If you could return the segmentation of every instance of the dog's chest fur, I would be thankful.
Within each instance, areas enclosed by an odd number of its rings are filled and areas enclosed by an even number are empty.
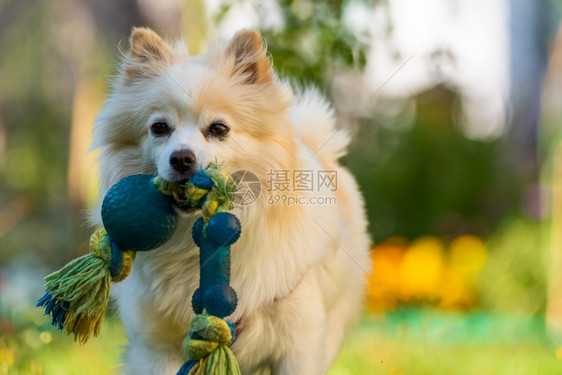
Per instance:
[[[329,246],[323,238],[301,234],[308,229],[297,226],[298,220],[291,224],[291,220],[287,220],[287,215],[304,215],[299,206],[289,209],[283,207],[284,215],[278,222],[274,219],[280,212],[271,212],[266,208],[257,208],[261,215],[272,215],[266,219],[256,216],[246,221],[244,213],[240,214],[242,221],[242,236],[232,247],[231,284],[238,293],[238,305],[236,310],[227,320],[235,322],[250,319],[256,312],[265,311],[274,312],[278,303],[288,297],[301,282],[311,267],[323,257]],[[191,229],[195,218],[182,218],[174,237],[163,247],[147,252],[139,252],[131,276],[115,289],[119,302],[119,306],[126,325],[128,315],[146,328],[145,333],[150,342],[166,341],[171,345],[180,343],[188,332],[189,323],[194,314],[191,305],[191,297],[199,283],[199,250],[191,238]]]

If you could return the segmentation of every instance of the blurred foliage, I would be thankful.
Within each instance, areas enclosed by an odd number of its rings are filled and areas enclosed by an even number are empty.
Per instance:
[[[514,313],[531,314],[536,314],[544,311],[547,291],[546,287],[548,254],[548,227],[524,218],[513,218],[506,221],[489,242],[491,252],[487,263],[480,277],[479,288],[482,306],[488,310],[497,311],[509,311]]]
[[[92,11],[102,15],[104,6],[97,6],[90,1],[80,3],[72,1],[62,3],[53,1],[37,2],[30,0],[7,0],[0,3],[0,227],[0,264],[6,264],[14,257],[31,254],[53,265],[59,265],[84,250],[89,231],[84,224],[85,216],[81,211],[84,207],[69,200],[67,180],[73,96],[78,76],[86,72],[104,81],[111,68],[117,47],[117,40],[111,40],[111,49],[107,47],[104,38],[111,39],[115,26],[103,26],[111,20],[98,19],[98,24],[92,23]]]
[[[357,38],[342,24],[342,14],[346,1],[339,1],[318,2],[299,0],[285,0],[280,2],[283,10],[285,22],[285,28],[278,32],[266,30],[263,34],[276,68],[283,76],[296,78],[301,82],[311,81],[326,87],[336,72],[352,67],[358,69],[362,68],[365,63],[365,54],[368,46],[360,43]]]
[[[391,236],[399,236],[411,239],[430,234],[449,239],[464,233],[470,233],[485,237],[491,235],[505,216],[521,213],[519,198],[526,186],[517,182],[515,172],[507,168],[501,153],[501,141],[479,141],[466,138],[456,126],[459,108],[455,92],[440,86],[409,100],[403,105],[390,102],[380,104],[399,108],[391,119],[375,115],[370,119],[361,120],[358,133],[344,161],[357,177],[365,198],[370,226],[375,241],[379,242]]]
[[[0,214],[7,219],[0,222],[0,262],[4,263],[12,257],[23,252],[34,251],[40,256],[53,248],[67,249],[69,243],[67,234],[69,207],[66,201],[65,183],[71,96],[63,92],[68,82],[63,71],[69,66],[63,61],[55,58],[57,48],[49,35],[50,19],[54,16],[48,4],[42,2],[30,6],[29,2],[7,1],[0,12],[0,109],[0,136],[5,146],[0,158]],[[52,237],[51,232],[57,232],[62,241]],[[25,205],[12,205],[16,201],[26,201]],[[13,13],[20,16],[12,18]]]
[[[110,319],[102,325],[102,333],[98,339],[90,341],[87,346],[76,345],[71,337],[67,337],[50,325],[48,320],[36,310],[29,310],[16,314],[4,314],[0,319],[0,375],[31,375],[54,374],[66,375],[105,374],[116,374],[123,345],[126,341],[122,325]]]
[[[314,83],[323,88],[329,87],[331,80],[336,72],[351,68],[360,69],[365,65],[365,55],[369,46],[359,41],[357,37],[346,27],[342,21],[344,9],[349,1],[338,0],[334,1],[284,0],[278,2],[282,10],[284,21],[284,27],[279,30],[263,29],[262,33],[276,70],[281,76],[289,78],[301,83],[306,82]],[[231,6],[225,5],[215,21],[219,23]],[[367,7],[372,6],[373,2],[358,0],[365,3]]]

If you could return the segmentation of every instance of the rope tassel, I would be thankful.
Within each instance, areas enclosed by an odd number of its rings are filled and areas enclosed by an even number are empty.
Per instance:
[[[134,252],[130,251],[122,252],[123,264],[113,275],[111,271],[112,255],[113,251],[111,241],[103,228],[93,234],[90,239],[89,254],[85,255],[70,262],[60,270],[48,275],[45,279],[46,294],[38,301],[37,306],[45,307],[45,314],[52,316],[52,324],[68,334],[74,334],[75,340],[83,344],[93,335],[98,336],[101,323],[107,307],[111,282],[124,279],[131,269]],[[117,255],[112,258],[119,258]]]

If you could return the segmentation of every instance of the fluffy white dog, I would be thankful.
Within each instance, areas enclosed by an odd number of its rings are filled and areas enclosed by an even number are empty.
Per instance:
[[[130,38],[131,49],[124,57],[110,94],[96,122],[94,147],[100,148],[101,197],[122,177],[140,173],[158,175],[168,180],[183,181],[215,160],[228,173],[243,169],[255,174],[261,182],[261,193],[254,203],[239,206],[234,212],[242,222],[242,236],[232,247],[232,284],[238,295],[238,308],[227,320],[237,322],[238,333],[231,348],[237,357],[243,374],[264,373],[299,375],[325,374],[334,361],[346,332],[358,319],[365,290],[365,271],[369,269],[368,253],[369,243],[362,199],[352,176],[336,162],[344,153],[349,138],[346,132],[335,130],[333,111],[316,90],[304,89],[296,93],[274,74],[259,34],[254,31],[241,31],[226,45],[215,45],[205,56],[190,56],[182,43],[169,44],[148,28],[135,28]],[[172,239],[159,249],[138,253],[131,275],[113,289],[129,340],[123,371],[127,374],[175,374],[185,360],[181,347],[193,315],[190,299],[199,282],[198,250],[191,238],[191,228],[199,214],[178,200],[177,207],[182,213],[179,226]],[[98,213],[94,223],[102,224]]]

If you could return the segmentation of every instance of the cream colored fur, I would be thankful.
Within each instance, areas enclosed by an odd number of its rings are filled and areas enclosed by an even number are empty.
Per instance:
[[[186,146],[194,151],[200,168],[217,159],[228,172],[243,169],[255,173],[262,182],[262,191],[256,203],[236,208],[235,213],[242,221],[242,236],[232,248],[232,284],[239,297],[238,308],[228,320],[241,322],[242,332],[231,347],[238,359],[243,374],[263,373],[299,375],[325,374],[334,361],[346,332],[358,320],[365,288],[365,271],[369,269],[368,254],[369,243],[362,199],[352,176],[336,162],[345,151],[349,135],[335,130],[332,109],[316,90],[306,89],[297,94],[274,75],[258,33],[250,31],[239,32],[227,46],[217,45],[205,56],[190,57],[186,49],[178,44],[171,46],[149,29],[134,29],[131,38],[131,51],[124,58],[108,99],[96,121],[94,148],[100,148],[101,198],[115,182],[127,175],[145,173],[175,178],[168,164],[170,152]],[[172,239],[161,248],[138,253],[131,275],[123,282],[115,285],[113,293],[130,341],[122,369],[125,374],[175,374],[185,359],[181,346],[192,318],[191,297],[198,284],[198,249],[191,240],[191,228],[198,215],[183,215]],[[337,170],[337,188],[310,192],[288,192],[268,191],[269,171],[296,170]],[[287,194],[305,197],[335,197],[338,204],[273,204],[267,201],[275,194]],[[206,139],[201,131],[217,117],[231,128],[225,140]],[[150,124],[158,118],[164,118],[174,126],[174,132],[167,139],[156,139],[149,133]],[[98,209],[93,223],[102,225]]]

